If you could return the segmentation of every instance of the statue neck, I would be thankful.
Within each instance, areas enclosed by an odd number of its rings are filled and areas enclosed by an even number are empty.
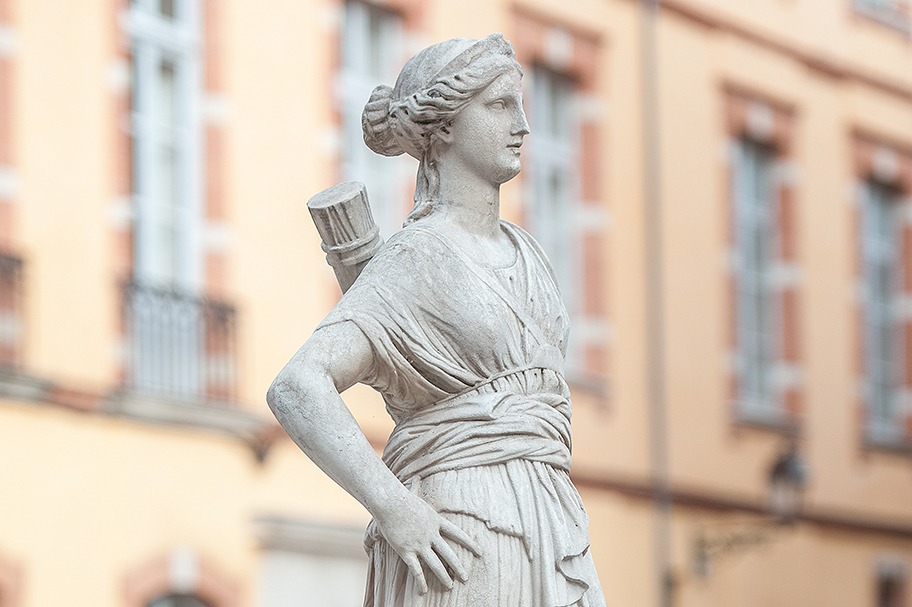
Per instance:
[[[452,169],[447,171],[441,170],[438,211],[442,214],[441,220],[457,223],[466,232],[482,235],[497,236],[500,230],[500,186],[482,178],[472,172]]]

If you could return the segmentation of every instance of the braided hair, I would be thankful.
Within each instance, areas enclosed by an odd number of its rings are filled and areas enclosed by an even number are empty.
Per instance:
[[[396,156],[406,153],[419,160],[414,206],[405,221],[406,225],[428,215],[439,197],[439,131],[450,124],[458,112],[502,74],[514,70],[522,72],[512,47],[499,33],[479,40],[457,38],[434,45],[422,51],[409,60],[403,68],[394,87],[382,85],[375,87],[362,113],[362,129],[365,142],[372,151],[385,156]]]

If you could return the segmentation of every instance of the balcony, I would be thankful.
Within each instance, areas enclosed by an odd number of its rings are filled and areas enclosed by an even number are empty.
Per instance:
[[[123,303],[122,315],[125,343],[123,374],[123,388],[127,393],[171,401],[195,403],[229,403],[235,398],[235,336],[236,312],[230,304],[174,290],[129,283],[123,287],[122,299]]]
[[[22,308],[23,262],[21,258],[4,251],[0,251],[0,367],[11,369],[17,369],[21,364],[22,322]]]

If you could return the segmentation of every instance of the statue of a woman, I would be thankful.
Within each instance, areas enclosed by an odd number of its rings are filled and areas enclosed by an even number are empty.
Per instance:
[[[510,44],[498,34],[479,40],[453,39],[425,49],[405,64],[394,89],[378,86],[364,110],[364,140],[374,151],[389,156],[406,152],[420,161],[415,206],[405,224],[373,258],[341,300],[276,378],[267,397],[273,412],[303,452],[374,515],[367,531],[369,574],[365,602],[366,607],[444,606],[513,607],[604,606],[604,601],[589,550],[588,521],[580,497],[570,480],[570,398],[562,367],[569,322],[550,265],[536,242],[523,229],[499,219],[499,187],[520,171],[520,146],[529,129],[522,107],[521,70]],[[380,391],[396,424],[381,461],[340,399],[340,393],[360,381]]]

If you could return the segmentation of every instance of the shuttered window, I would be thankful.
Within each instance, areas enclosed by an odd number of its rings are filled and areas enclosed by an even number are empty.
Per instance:
[[[738,379],[737,401],[743,413],[775,417],[781,405],[775,380],[781,329],[778,295],[774,277],[777,255],[777,204],[773,170],[774,162],[773,152],[769,147],[746,138],[737,141],[733,179],[735,232],[736,318],[736,364]]]
[[[532,97],[529,104],[531,131],[529,141],[531,162],[530,229],[546,253],[555,271],[563,299],[571,318],[571,333],[567,353],[567,364],[571,369],[582,365],[583,343],[578,334],[582,329],[583,281],[580,246],[581,234],[579,227],[579,123],[575,106],[576,84],[572,78],[546,67],[534,66],[530,80]]]
[[[403,23],[398,13],[357,0],[348,0],[345,5],[341,42],[340,104],[342,119],[342,171],[344,179],[360,181],[366,185],[373,215],[383,237],[387,238],[400,227],[411,205],[408,199],[407,173],[414,175],[414,164],[403,158],[388,158],[377,155],[366,146],[363,140],[361,117],[365,105],[375,87],[380,84],[393,85],[403,62]]]
[[[898,194],[894,189],[874,181],[869,181],[864,185],[862,221],[864,323],[865,394],[867,403],[867,420],[869,436],[873,439],[891,441],[901,436],[902,428],[899,418],[899,398],[903,380],[903,332],[902,305],[903,235],[901,209]]]

